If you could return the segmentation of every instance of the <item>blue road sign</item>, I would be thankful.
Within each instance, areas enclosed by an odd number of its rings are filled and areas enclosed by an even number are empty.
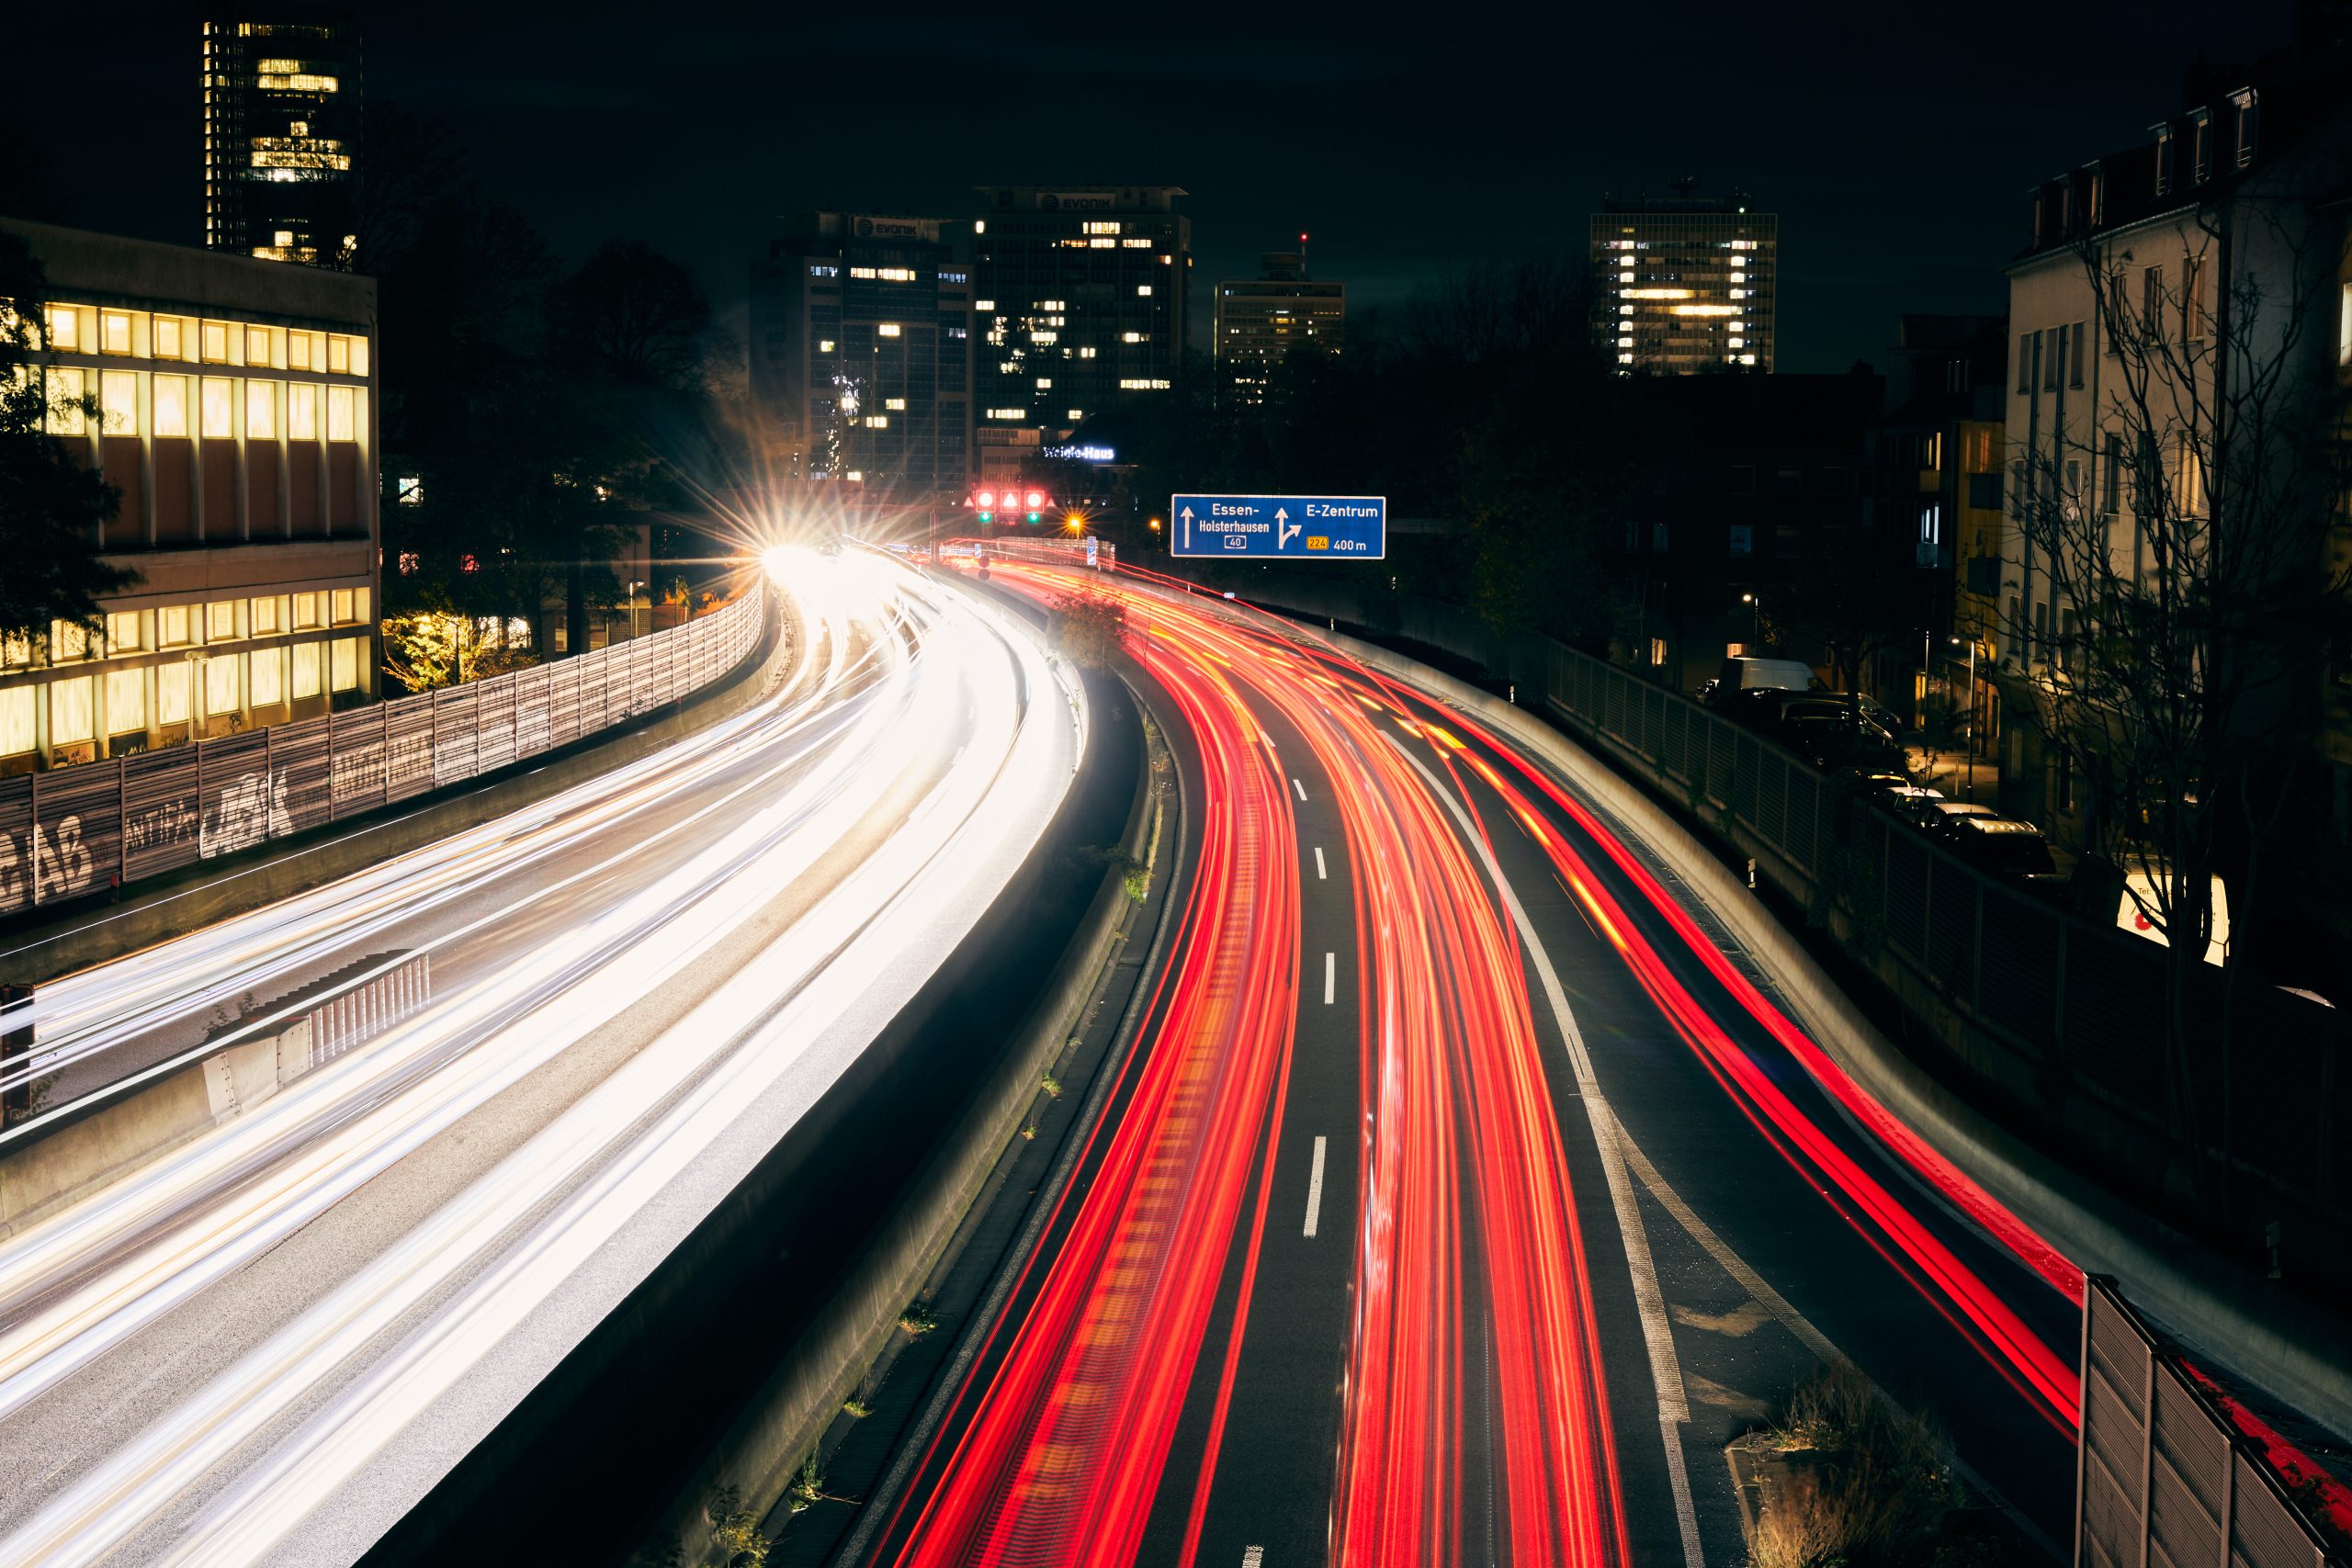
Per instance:
[[[1371,559],[1385,558],[1385,497],[1178,495],[1171,497],[1170,517],[1171,553],[1178,557],[1266,557]]]

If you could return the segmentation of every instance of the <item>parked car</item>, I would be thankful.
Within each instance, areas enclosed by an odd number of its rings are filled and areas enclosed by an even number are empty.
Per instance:
[[[2019,884],[2046,896],[2062,895],[2066,878],[2056,867],[2046,841],[2033,823],[1994,815],[1964,817],[1953,819],[1950,842],[1957,853],[1982,871]]]
[[[1865,716],[1893,736],[1900,736],[1907,729],[1907,723],[1901,715],[1874,697],[1860,694],[1857,700]]]
[[[1810,667],[1798,660],[1746,656],[1726,657],[1714,679],[1701,691],[1702,701],[1723,706],[1743,693],[1761,690],[1803,693],[1824,687]]]
[[[1998,818],[2001,814],[1994,807],[1984,804],[1944,799],[1924,803],[1917,818],[1924,830],[1949,842],[1958,822],[1976,818]]]
[[[1882,780],[1874,777],[1870,783],[1880,784],[1875,798],[1882,807],[1911,825],[1923,827],[1935,804],[1945,799],[1941,792],[1933,788],[1911,784],[1905,777],[1899,782],[1891,779]]]

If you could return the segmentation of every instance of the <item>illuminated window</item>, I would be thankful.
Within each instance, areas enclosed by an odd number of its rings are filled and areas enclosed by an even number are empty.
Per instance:
[[[313,333],[301,331],[294,331],[288,333],[288,364],[290,368],[308,369],[311,367]]]
[[[992,419],[1019,422],[1026,418],[1026,409],[1022,407],[989,408],[987,412],[987,417]]]
[[[80,346],[79,310],[71,306],[51,306],[46,309],[48,344],[54,350],[66,352],[78,351]]]
[[[102,311],[100,315],[100,344],[102,353],[112,355],[129,355],[132,350],[132,333],[131,318],[127,312]]]
[[[229,359],[229,340],[227,323],[207,321],[202,322],[200,327],[201,358],[208,363],[223,363]]]
[[[1150,297],[1153,293],[1153,286],[1148,285],[1142,285],[1137,287],[1136,292],[1139,297]]]
[[[835,351],[835,341],[829,339],[819,340],[818,352],[829,354]]]
[[[331,334],[327,341],[327,368],[331,374],[347,374],[350,368],[350,338],[338,334]]]
[[[865,427],[876,429],[888,428],[889,422],[888,414],[866,415],[864,421]]]
[[[283,607],[284,600],[278,595],[252,598],[249,605],[250,626],[249,635],[257,637],[278,634],[285,630]]]
[[[974,310],[978,312],[987,312],[995,310],[995,302],[991,299],[974,301]]]
[[[290,649],[292,671],[292,695],[298,699],[318,695],[322,689],[322,644],[315,642],[296,645]]]
[[[353,637],[334,639],[330,645],[330,689],[338,692],[355,689],[358,684],[358,665],[359,639]]]
[[[50,640],[50,655],[52,664],[88,658],[91,652],[91,638],[88,629],[80,623],[62,620],[51,622]]]
[[[84,676],[53,682],[48,686],[50,705],[50,741],[54,745],[88,741],[95,738],[93,705],[95,683],[91,677]]]
[[[191,716],[192,671],[187,664],[157,665],[155,669],[156,698],[156,721],[159,725],[186,724]]]
[[[49,434],[79,435],[85,431],[85,413],[83,402],[88,394],[85,372],[78,367],[49,368],[45,373],[45,385],[48,405],[46,426]]]
[[[1080,420],[1084,417],[1082,409],[1072,408],[1069,410],[1067,417],[1073,422]]]
[[[146,728],[145,706],[145,678],[143,670],[111,671],[105,677],[107,728],[110,735],[142,730]]]
[[[250,326],[245,329],[245,364],[256,367],[268,367],[273,359],[270,330],[265,327]]]
[[[1046,377],[1040,377],[1035,380],[1035,385],[1038,389],[1049,389],[1053,385],[1052,378]]]
[[[153,380],[154,434],[159,436],[186,437],[188,434],[188,377],[157,374]]]
[[[1115,220],[1088,220],[1083,225],[1083,232],[1090,235],[1103,234],[1116,235],[1121,232],[1122,224]]]
[[[895,338],[902,335],[900,323],[885,322],[877,325],[876,332],[878,336]]]
[[[266,72],[255,76],[255,86],[264,91],[332,95],[339,91],[339,79],[334,76],[296,71],[292,72]],[[263,65],[289,64],[293,62],[265,61]]]
[[[35,705],[36,687],[21,685],[0,690],[0,756],[13,755],[31,750],[35,743]]]
[[[291,384],[287,388],[288,406],[288,434],[290,439],[314,442],[318,437],[318,421],[319,388],[313,385]]]
[[[205,378],[201,387],[201,434],[207,438],[229,438],[232,434],[232,383],[228,378]]]
[[[1153,243],[1148,237],[1128,237],[1120,242],[1125,248],[1149,249]]]
[[[893,411],[904,411],[907,405],[905,398],[887,398],[885,401],[885,408]]]
[[[138,612],[109,613],[106,619],[106,647],[109,656],[140,651],[141,647],[142,615]]]
[[[1157,389],[1170,389],[1172,384],[1168,378],[1123,378],[1119,383],[1120,389],[1126,390]]]
[[[1091,359],[1096,357],[1098,353],[1097,348],[1091,344],[1078,348],[1077,356],[1083,359]]]
[[[101,429],[107,434],[137,434],[137,377],[129,371],[105,371],[100,373]]]
[[[208,603],[204,607],[206,641],[210,642],[235,640],[237,634],[236,626],[238,601],[229,600]]]
[[[281,648],[254,651],[248,656],[250,670],[249,701],[254,707],[274,706],[285,700],[285,652]]]
[[[164,606],[157,612],[159,631],[158,643],[161,648],[185,646],[192,640],[190,633],[190,606],[183,605]]]
[[[163,359],[179,359],[185,357],[184,322],[178,318],[158,316],[153,322],[153,353],[155,357]]]
[[[276,408],[275,383],[249,379],[245,388],[246,434],[249,439],[270,439],[276,436]]]
[[[240,694],[243,657],[231,654],[215,656],[203,661],[205,710],[208,716],[235,713],[240,706]]]
[[[1148,341],[1148,334],[1141,332],[1129,331],[1122,333],[1122,342],[1129,344],[1137,344]]]
[[[347,624],[352,618],[353,604],[351,590],[334,590],[330,596],[330,615],[332,624]]]
[[[330,442],[350,442],[356,440],[356,400],[354,388],[337,386],[329,388],[327,393],[327,437]]]
[[[854,279],[873,279],[876,277],[876,269],[873,267],[852,265],[849,270],[851,277]]]

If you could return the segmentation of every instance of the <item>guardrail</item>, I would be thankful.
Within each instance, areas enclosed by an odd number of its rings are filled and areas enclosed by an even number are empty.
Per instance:
[[[2082,1568],[2143,1568],[2143,1564],[2219,1563],[2239,1568],[2339,1568],[2343,1561],[2292,1500],[2290,1485],[2177,1357],[2169,1352],[2109,1280],[2094,1276],[2086,1284],[2075,1562]]]
[[[971,558],[983,555],[990,558],[1054,566],[1087,566],[1108,571],[1116,568],[1116,547],[1111,540],[1099,538],[1047,538],[1007,534],[1001,536],[967,536],[943,541],[938,547],[943,558]]]
[[[0,915],[74,898],[278,839],[473,777],[607,728],[685,696],[729,672],[761,640],[764,597],[755,592],[700,619],[639,639],[485,680],[300,721],[61,770],[0,779]]]
[[[1668,800],[1681,805],[1837,938],[1849,954],[1883,980],[1923,1028],[1911,1036],[1946,1052],[1949,1069],[1997,1089],[2114,1185],[2157,1212],[2186,1213],[2288,1275],[2352,1297],[2352,1031],[2335,1010],[2269,986],[2244,983],[2227,998],[2221,970],[2199,970],[2191,987],[2187,1077],[2197,1132],[2175,1129],[2165,1106],[2164,953],[2154,945],[2068,913],[1978,871],[1888,814],[1868,808],[1858,791],[1686,697],[1545,637],[1498,635],[1462,607],[1407,597],[1368,605],[1358,585],[1338,577],[1258,572],[1227,578],[1244,597],[1312,616],[1370,625],[1376,608],[1389,631],[1471,661],[1514,683],[1517,702],[1542,710]]]

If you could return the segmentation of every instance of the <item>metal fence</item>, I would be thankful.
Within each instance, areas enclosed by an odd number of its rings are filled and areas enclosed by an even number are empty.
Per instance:
[[[1116,547],[1111,540],[1091,537],[1079,539],[1035,537],[1010,534],[994,537],[959,537],[941,542],[941,556],[952,558],[973,558],[981,555],[990,558],[1053,566],[1088,566],[1109,571],[1116,568]]]
[[[2267,985],[2245,983],[2227,997],[2222,970],[2199,969],[2191,988],[2187,1091],[2200,1125],[2193,1136],[2177,1132],[2165,1100],[2165,955],[2156,945],[2070,913],[1979,872],[1889,814],[1870,808],[1852,782],[1826,774],[1690,699],[1552,639],[1523,633],[1504,639],[1461,606],[1393,596],[1378,606],[1391,630],[1510,678],[1521,705],[1544,708],[1758,863],[1758,871],[1838,931],[1856,958],[1890,981],[1960,1070],[2030,1108],[2084,1158],[2154,1206],[2188,1209],[2245,1247],[2264,1237],[2272,1260],[2339,1293],[2352,1294],[2352,1032],[2335,1009]],[[1351,581],[1268,572],[1230,579],[1245,596],[1315,617],[1365,623],[1369,606]]]
[[[2343,1562],[2291,1501],[2288,1486],[2174,1354],[2168,1353],[2109,1281],[2093,1276],[2086,1286],[2075,1549],[2076,1568],[2327,1568]]]
[[[596,651],[478,682],[300,721],[56,771],[0,779],[0,915],[74,897],[243,850],[470,778],[594,733],[690,694],[730,671],[760,642],[764,598],[754,592],[699,620]]]

